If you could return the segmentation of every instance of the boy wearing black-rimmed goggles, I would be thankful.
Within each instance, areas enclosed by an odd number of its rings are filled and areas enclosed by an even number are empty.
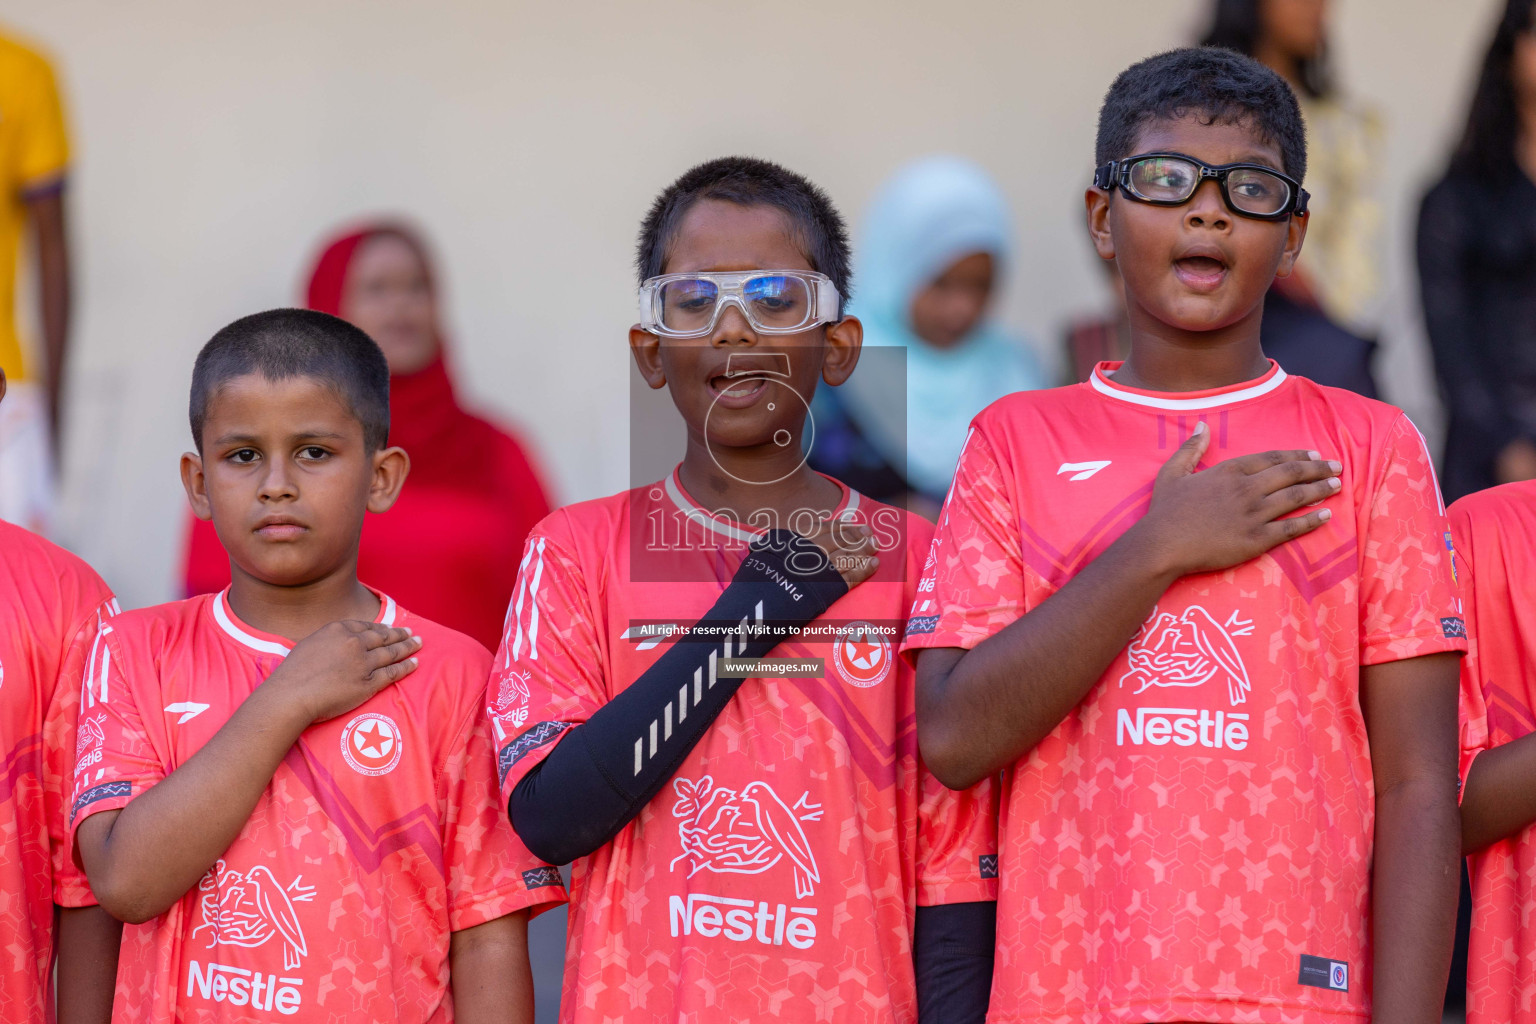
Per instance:
[[[1306,214],[1309,195],[1296,179],[1270,167],[1252,163],[1212,165],[1182,153],[1154,152],[1107,162],[1096,170],[1094,186],[1107,192],[1117,187],[1128,198],[1153,205],[1178,206],[1188,202],[1205,179],[1216,179],[1227,208],[1242,216],[1265,220],[1280,220],[1289,216]]]

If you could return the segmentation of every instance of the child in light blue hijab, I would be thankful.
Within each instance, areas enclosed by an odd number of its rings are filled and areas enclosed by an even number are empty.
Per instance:
[[[1005,394],[1044,386],[1049,383],[1029,349],[988,320],[995,282],[1005,273],[1012,251],[1010,216],[1000,191],[981,168],[957,157],[932,156],[905,166],[882,187],[869,211],[855,256],[857,290],[850,312],[863,322],[865,348],[857,371],[841,387],[820,389],[815,399],[816,435],[810,463],[883,501],[907,501],[914,510],[934,516],[948,488],[972,417]],[[898,397],[902,379],[900,349],[905,351],[905,403]]]

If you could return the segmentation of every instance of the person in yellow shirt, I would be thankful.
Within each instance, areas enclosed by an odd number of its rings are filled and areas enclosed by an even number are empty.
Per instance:
[[[64,191],[69,152],[62,108],[52,68],[42,55],[0,30],[0,366],[10,381],[10,398],[0,410],[0,518],[41,533],[47,531],[53,502],[54,459],[61,416],[60,398],[69,319],[69,262],[64,225]],[[37,290],[36,321],[41,344],[25,345],[17,322],[16,291],[23,241],[29,223],[34,234],[35,260],[29,275]]]

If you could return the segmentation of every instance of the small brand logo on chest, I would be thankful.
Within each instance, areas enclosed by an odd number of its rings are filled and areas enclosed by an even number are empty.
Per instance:
[[[1057,471],[1058,476],[1068,473],[1072,474],[1067,480],[1072,481],[1079,481],[1089,479],[1102,470],[1111,465],[1112,460],[1099,460],[1095,461],[1073,462],[1063,462]]]

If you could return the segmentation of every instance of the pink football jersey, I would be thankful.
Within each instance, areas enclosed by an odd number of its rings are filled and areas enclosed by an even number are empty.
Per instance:
[[[655,799],[609,843],[574,865],[561,1019],[582,1022],[777,1019],[911,1022],[917,1014],[910,941],[916,906],[995,899],[994,805],[990,785],[954,795],[926,776],[917,758],[912,671],[895,654],[931,525],[844,488],[838,517],[872,525],[883,561],[874,577],[852,589],[799,637],[779,643],[771,658],[822,658],[822,668],[805,676],[748,679]],[[531,533],[492,676],[490,715],[496,734],[504,800],[568,729],[583,722],[648,669],[675,640],[672,629],[699,621],[727,587],[764,522],[750,527],[704,510],[684,491],[676,473],[655,485],[555,511]],[[650,729],[664,740],[674,727],[672,706]],[[695,689],[714,685],[716,661],[711,658],[707,680],[701,667]],[[685,691],[675,709],[680,721],[695,700]],[[637,760],[655,751],[641,744]]]
[[[0,521],[0,894],[0,931],[6,954],[0,976],[0,1021],[52,1020],[50,959],[53,951],[53,903],[73,907],[95,904],[84,878],[74,864],[65,841],[67,805],[72,768],[70,740],[82,658],[101,621],[118,608],[107,586],[83,561],[22,528]]]
[[[114,1022],[290,1020],[326,1024],[340,1019],[445,1024],[452,1019],[449,979],[449,935],[527,907],[564,900],[559,873],[526,853],[508,826],[497,798],[489,733],[481,712],[490,656],[476,641],[409,613],[381,594],[380,622],[406,627],[424,639],[416,671],[347,714],[309,727],[288,753],[239,836],[201,882],[165,914],[140,926],[125,926],[114,1010]],[[257,631],[234,616],[225,592],[118,615],[101,630],[90,650],[83,678],[71,829],[93,813],[121,808],[194,755],[289,653],[291,640]]]
[[[1147,511],[1156,472],[1202,420],[1212,439],[1202,465],[1270,449],[1315,450],[1342,463],[1342,491],[1324,503],[1334,516],[1318,530],[1233,569],[1182,578],[1165,593],[1138,633],[1076,709],[1004,776],[997,963],[989,1019],[994,1022],[1145,1020],[1338,1022],[1359,1020],[1370,1008],[1369,902],[1374,790],[1359,691],[1360,667],[1465,647],[1436,481],[1420,435],[1401,411],[1287,374],[1276,364],[1259,380],[1206,392],[1171,395],[1126,388],[1108,377],[1117,364],[1100,364],[1088,383],[1004,397],[974,420],[910,619],[906,648],[971,648],[1044,602]]]
[[[1536,732],[1536,620],[1528,588],[1536,574],[1536,481],[1524,481],[1477,492],[1456,502],[1449,510],[1470,637],[1469,653],[1462,663],[1461,748],[1463,779],[1478,753]],[[1536,934],[1530,929],[1530,910],[1536,903],[1536,830],[1529,828],[1468,857],[1473,897],[1472,928],[1468,954],[1467,1009],[1469,1024],[1533,1024],[1536,1020]]]

